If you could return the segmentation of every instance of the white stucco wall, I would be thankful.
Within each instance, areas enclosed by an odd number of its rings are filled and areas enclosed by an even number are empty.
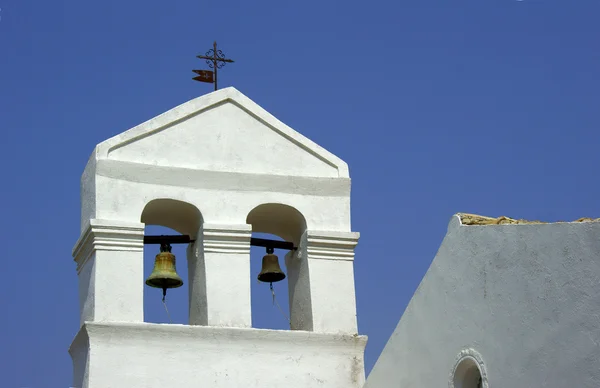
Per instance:
[[[285,386],[361,387],[364,380],[363,352],[366,338],[358,336],[354,287],[354,250],[360,234],[351,231],[350,202],[350,180],[346,163],[281,122],[233,88],[226,88],[193,100],[97,145],[92,154],[81,179],[81,235],[73,251],[79,277],[81,329],[72,345],[75,387],[224,386],[265,386],[287,382]],[[190,295],[189,326],[143,324],[143,238],[145,223],[167,226],[196,240],[187,248],[188,279],[184,279]],[[286,256],[292,332],[272,332],[252,329],[250,286],[250,239],[253,232],[272,233],[298,246]],[[267,366],[281,369],[281,373],[258,373]],[[169,350],[159,358],[160,346]],[[165,375],[165,357],[170,370]]]
[[[460,357],[477,361],[483,372],[483,387],[537,387],[554,388],[577,387],[598,388],[600,384],[600,222],[474,226],[461,225],[459,217],[455,215],[450,223],[447,234],[432,264],[409,304],[398,325],[369,376],[365,388],[453,387],[452,372]]]
[[[182,388],[203,387],[226,388],[301,387],[358,388],[364,384],[364,364],[363,357],[366,338],[362,336],[321,334],[308,332],[252,329],[219,328],[199,326],[169,325],[144,323],[138,324],[113,323],[109,324],[87,324],[79,334],[70,350],[75,360],[84,360],[88,356],[87,370],[76,364],[76,387],[129,388]]]

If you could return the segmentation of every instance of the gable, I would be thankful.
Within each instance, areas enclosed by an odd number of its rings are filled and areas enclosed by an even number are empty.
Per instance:
[[[347,165],[341,160],[285,125],[233,88],[227,88],[188,102],[99,145],[100,158],[153,165],[213,171],[317,177],[348,177]]]

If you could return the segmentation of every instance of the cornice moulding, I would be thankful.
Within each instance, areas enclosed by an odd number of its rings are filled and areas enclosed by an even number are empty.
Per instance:
[[[93,219],[89,221],[85,230],[81,235],[72,251],[73,258],[77,265],[77,272],[81,270],[94,252],[99,250],[110,251],[143,251],[143,246],[144,230],[145,224],[119,221],[114,221]]]
[[[120,338],[124,340],[139,341],[145,341],[167,337],[183,341],[202,341],[208,346],[214,346],[222,349],[222,343],[239,344],[274,343],[293,344],[311,347],[315,346],[320,347],[326,346],[330,349],[343,348],[363,350],[367,342],[367,336],[362,335],[338,333],[322,333],[310,331],[222,327],[174,324],[164,324],[129,322],[92,322],[86,321],[80,329],[72,343],[86,341],[91,337],[96,338]]]
[[[204,224],[202,234],[204,253],[217,253],[240,254],[249,254],[250,250],[250,241],[252,232],[251,225],[244,224],[240,225],[230,225],[208,224]]]
[[[355,232],[334,232],[312,231],[308,231],[307,240],[307,253],[309,259],[341,260],[354,261],[354,250],[358,242],[360,234]]]

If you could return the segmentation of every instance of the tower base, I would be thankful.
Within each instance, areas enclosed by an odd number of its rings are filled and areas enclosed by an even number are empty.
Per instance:
[[[361,388],[364,383],[364,352],[367,336],[340,334],[330,334],[301,331],[290,331],[142,323],[100,323],[86,322],[79,331],[69,349],[74,364],[74,377],[73,386],[79,388],[167,388],[201,387],[212,388],[296,387]]]

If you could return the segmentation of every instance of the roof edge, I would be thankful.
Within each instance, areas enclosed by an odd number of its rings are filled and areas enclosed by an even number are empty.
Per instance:
[[[506,225],[541,224],[566,223],[600,222],[600,218],[583,217],[573,221],[565,221],[547,222],[535,220],[515,219],[504,216],[496,217],[497,218],[467,213],[456,213],[455,215],[458,219],[461,225],[469,226]]]

